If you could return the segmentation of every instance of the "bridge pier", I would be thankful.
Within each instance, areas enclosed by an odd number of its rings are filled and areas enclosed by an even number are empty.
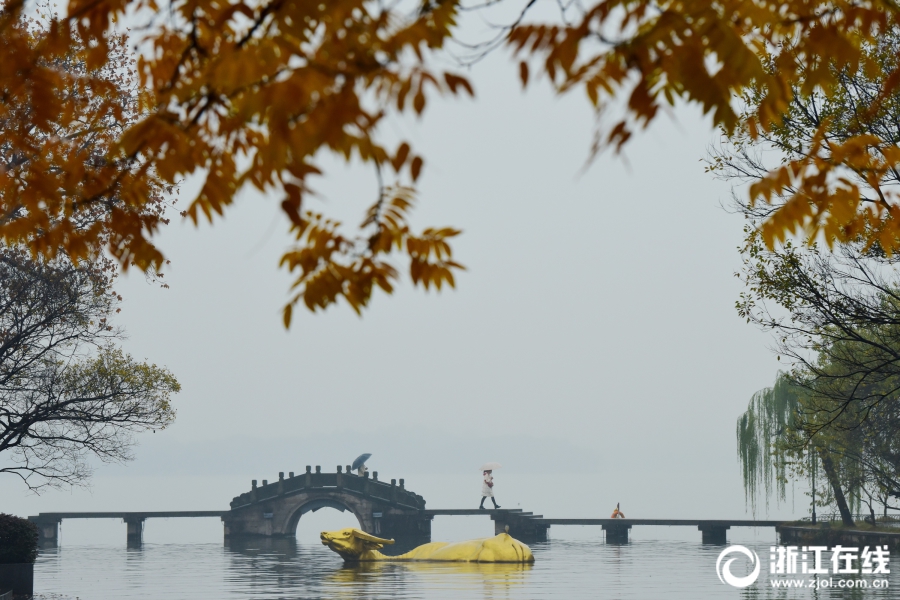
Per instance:
[[[126,539],[128,547],[140,547],[142,544],[142,540],[143,528],[145,519],[142,517],[128,517],[123,519],[126,525]]]
[[[44,519],[33,517],[28,518],[38,527],[39,535],[39,544],[43,547],[56,547],[58,544],[58,537],[61,520],[56,518]]]
[[[494,522],[494,529],[495,535],[506,532],[511,536],[519,540],[529,542],[536,542],[547,541],[549,526],[537,522],[530,514],[521,516],[514,512],[498,511],[492,511],[491,518]]]
[[[629,543],[629,531],[633,525],[630,524],[610,523],[608,524],[603,524],[602,528],[606,533],[606,543]]]
[[[702,543],[707,544],[712,544],[723,545],[727,543],[726,538],[726,531],[731,527],[727,525],[710,525],[702,524],[697,527],[702,533]]]
[[[422,517],[416,514],[395,514],[373,511],[373,535],[381,537],[398,539],[403,538],[421,538],[430,541],[431,535],[431,529],[433,517]]]

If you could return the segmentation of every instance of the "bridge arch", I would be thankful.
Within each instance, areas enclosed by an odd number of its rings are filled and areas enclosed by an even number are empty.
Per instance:
[[[330,508],[338,510],[342,512],[349,512],[357,519],[360,529],[365,530],[366,523],[362,515],[347,503],[342,501],[339,497],[329,496],[330,497],[309,498],[303,503],[298,505],[288,517],[287,521],[284,528],[286,536],[295,537],[300,520],[304,514],[317,511],[323,508]]]

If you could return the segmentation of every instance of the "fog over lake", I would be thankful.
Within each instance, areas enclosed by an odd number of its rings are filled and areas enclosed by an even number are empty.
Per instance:
[[[732,189],[705,173],[701,160],[718,135],[695,107],[680,106],[630,143],[622,156],[607,152],[587,166],[595,119],[583,96],[556,98],[539,82],[524,93],[507,56],[497,53],[472,69],[476,100],[433,99],[423,120],[393,118],[384,123],[387,135],[407,141],[427,159],[412,227],[455,226],[465,233],[453,240],[454,254],[467,267],[454,290],[424,292],[404,277],[391,298],[379,292],[360,319],[345,304],[315,315],[295,310],[292,330],[283,330],[280,313],[291,279],[276,264],[289,242],[277,195],[248,194],[215,225],[195,227],[176,218],[158,240],[170,260],[163,290],[129,271],[115,287],[125,297],[119,323],[128,330],[127,352],[171,369],[184,388],[174,399],[179,415],[170,429],[140,437],[135,460],[127,465],[97,465],[92,488],[29,494],[14,476],[0,483],[0,511],[26,516],[49,511],[150,510],[222,510],[255,479],[278,480],[278,472],[303,472],[308,464],[331,471],[370,451],[369,468],[383,480],[401,478],[433,508],[476,508],[480,497],[480,464],[491,459],[505,465],[495,473],[498,502],[550,517],[607,517],[618,502],[631,518],[749,518],[736,455],[735,423],[754,391],[772,384],[780,364],[769,350],[770,337],[740,320],[733,306],[743,287],[735,277],[744,222],[726,210]],[[309,205],[356,226],[378,191],[373,170],[328,159]],[[107,548],[77,559],[90,562],[125,542],[124,524],[114,521],[64,521],[57,555],[43,557],[48,569],[63,569],[66,548]],[[148,520],[144,534],[147,545],[221,543],[223,526],[215,518],[192,521]],[[318,530],[355,525],[351,514],[326,509],[302,518],[298,535],[304,553],[330,553],[315,543]],[[437,541],[492,534],[487,517],[437,518],[432,537]],[[634,530],[634,540],[700,545],[696,528]],[[759,505],[760,518],[803,517],[809,501],[798,487],[784,504]],[[596,545],[600,529],[553,527],[550,539]],[[728,534],[765,548],[776,539],[769,529]],[[685,575],[705,570],[707,555],[698,548]],[[561,546],[544,557],[578,555],[582,547]],[[181,186],[186,199],[198,183],[192,178]],[[157,566],[176,559],[156,553]],[[578,579],[581,590],[591,589],[592,579]]]
[[[159,289],[129,271],[116,287],[125,298],[120,323],[128,329],[127,351],[172,369],[184,387],[175,400],[179,416],[170,430],[141,437],[136,461],[126,467],[99,467],[91,503],[152,509],[170,493],[132,496],[128,486],[105,486],[105,477],[234,476],[234,495],[247,489],[250,481],[319,463],[331,470],[365,451],[374,453],[370,467],[385,478],[434,473],[471,473],[474,503],[480,462],[493,459],[505,464],[504,476],[557,473],[579,474],[555,501],[584,510],[600,501],[604,514],[618,501],[638,515],[743,516],[745,504],[735,451],[734,424],[753,392],[771,383],[780,364],[768,349],[769,337],[739,320],[733,305],[742,287],[732,274],[738,269],[742,219],[725,211],[731,188],[705,174],[700,160],[717,136],[694,107],[680,108],[634,140],[620,157],[607,152],[586,168],[594,120],[583,97],[555,98],[540,84],[523,94],[505,56],[494,56],[472,70],[477,100],[436,99],[423,120],[390,120],[385,131],[412,142],[427,158],[413,227],[452,225],[465,230],[454,242],[455,253],[468,270],[459,276],[457,290],[424,292],[404,278],[392,298],[379,293],[361,319],[344,305],[315,315],[299,312],[290,333],[283,330],[279,313],[291,279],[276,264],[289,239],[275,197],[246,197],[212,227],[175,221],[159,238],[172,263],[165,278],[171,289]],[[326,161],[326,175],[315,184],[320,196],[309,203],[355,225],[376,192],[375,176],[369,169]],[[5,509],[20,514],[81,506],[82,491],[26,496],[15,478],[6,478],[0,493]],[[192,506],[225,507],[228,499],[196,492],[181,499]],[[584,485],[603,495],[579,500]],[[447,505],[442,498],[425,495],[430,505]],[[185,198],[197,182],[183,184]],[[553,506],[533,508],[553,514]]]

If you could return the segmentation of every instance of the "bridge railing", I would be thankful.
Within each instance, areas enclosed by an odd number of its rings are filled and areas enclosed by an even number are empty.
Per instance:
[[[316,466],[314,472],[311,466],[306,466],[306,472],[295,476],[292,471],[285,479],[284,472],[280,473],[277,481],[269,482],[263,479],[261,485],[257,485],[257,480],[253,480],[251,490],[234,498],[230,505],[232,509],[288,494],[292,494],[312,489],[340,489],[364,496],[375,498],[391,504],[422,510],[425,506],[424,498],[404,488],[404,480],[400,479],[398,484],[393,478],[390,483],[377,480],[377,471],[370,478],[368,473],[362,478],[350,472],[349,466],[345,470],[338,465],[336,472],[323,473],[320,466]]]

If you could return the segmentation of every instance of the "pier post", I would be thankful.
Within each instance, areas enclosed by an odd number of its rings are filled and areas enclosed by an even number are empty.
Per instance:
[[[29,516],[29,520],[35,523],[38,528],[39,534],[39,544],[43,547],[56,547],[58,543],[59,528],[61,523],[61,519],[42,519]]]
[[[601,525],[603,530],[606,532],[606,543],[629,543],[629,531],[632,526],[631,524],[615,523]]]
[[[727,525],[708,525],[704,524],[697,527],[702,533],[702,543],[707,544],[714,544],[723,545],[727,543],[726,538],[726,531],[731,527]]]
[[[431,529],[433,516],[421,515],[417,512],[399,513],[395,511],[386,512],[378,511],[373,514],[373,520],[377,528],[376,536],[393,538],[407,542],[427,543],[431,541]]]
[[[142,545],[142,537],[144,522],[144,517],[127,517],[122,520],[126,523],[127,533],[127,545],[130,547],[138,546]]]
[[[538,523],[533,519],[517,517],[515,513],[493,510],[490,518],[494,521],[494,534],[498,535],[505,532],[511,536],[522,541],[532,542],[547,541],[548,537],[549,525]]]

